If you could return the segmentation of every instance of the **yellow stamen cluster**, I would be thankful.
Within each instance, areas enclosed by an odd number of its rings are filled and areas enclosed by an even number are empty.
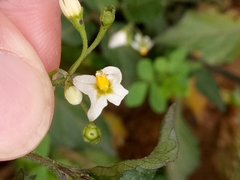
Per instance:
[[[145,47],[141,47],[139,51],[142,56],[146,56],[148,53],[148,49]]]
[[[96,74],[96,82],[97,86],[99,89],[100,90],[105,92],[106,90],[107,92],[110,86],[110,83],[108,79],[107,78],[106,74],[105,74],[101,71],[97,71]]]

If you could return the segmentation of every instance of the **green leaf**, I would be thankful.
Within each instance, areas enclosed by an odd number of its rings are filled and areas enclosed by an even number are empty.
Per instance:
[[[169,71],[173,73],[180,72],[181,72],[183,68],[181,68],[185,66],[183,65],[186,65],[186,61],[187,51],[185,48],[179,48],[169,54]]]
[[[175,50],[170,53],[168,57],[169,57],[170,61],[176,62],[180,62],[181,63],[186,61],[187,54],[188,52],[186,48],[179,48]]]
[[[125,171],[129,171],[133,171],[133,173],[136,173],[136,171],[140,171],[142,169],[136,169],[139,167],[145,169],[152,170],[160,168],[171,162],[176,160],[179,148],[178,140],[174,128],[175,106],[176,105],[172,105],[165,116],[162,124],[161,133],[157,147],[154,150],[150,155],[141,159],[131,160],[122,161],[122,162],[115,164],[111,166],[97,166],[92,168],[88,170],[91,176],[99,180],[113,180],[120,179]],[[144,173],[140,176],[144,177],[146,173]],[[128,172],[127,175],[130,173],[132,172]]]
[[[194,136],[190,129],[180,115],[177,115],[176,118],[175,128],[178,135],[178,140],[181,147],[179,150],[178,157],[176,161],[170,164],[166,167],[167,171],[168,180],[184,180],[188,179],[189,175],[196,169],[200,161],[200,152],[199,152],[197,139]]]
[[[126,171],[124,172],[122,178],[121,176],[120,180],[152,180],[154,178],[156,171],[157,170],[150,170],[139,167],[138,167],[135,169],[130,171]]]
[[[148,87],[148,83],[142,81],[138,81],[134,83],[130,86],[129,90],[129,94],[126,96],[125,101],[126,105],[129,107],[136,107],[141,105],[144,101],[146,97]]]
[[[155,60],[153,65],[155,70],[157,71],[155,72],[161,73],[165,73],[169,71],[168,64],[168,59],[165,57],[157,57]]]
[[[29,175],[29,174],[25,172],[23,168],[21,168],[17,173],[13,180],[35,180],[36,179],[36,175]]]
[[[161,89],[156,83],[152,83],[150,87],[149,98],[149,102],[152,109],[157,113],[161,113],[165,111],[167,103],[167,97],[165,91],[164,93],[164,89]]]
[[[152,81],[154,79],[154,75],[152,62],[151,59],[147,58],[143,58],[145,59],[140,59],[140,60],[137,65],[137,73],[139,78],[144,81]]]
[[[175,46],[184,47],[191,51],[200,50],[201,58],[208,63],[213,64],[217,64],[225,62],[230,62],[236,58],[239,54],[240,50],[240,21],[234,19],[229,16],[218,13],[214,11],[206,11],[204,12],[188,12],[177,25],[169,29],[158,37],[157,40],[158,43],[162,43],[168,45]]]
[[[196,86],[199,91],[200,92],[205,96],[213,103],[217,106],[219,110],[224,111],[225,109],[225,105],[220,94],[218,86],[212,75],[209,71],[205,70],[202,70],[197,73],[196,74]]]
[[[155,18],[161,11],[161,1],[157,0],[123,0],[123,11],[125,15],[129,21],[137,23],[142,22],[151,21],[151,19]]]

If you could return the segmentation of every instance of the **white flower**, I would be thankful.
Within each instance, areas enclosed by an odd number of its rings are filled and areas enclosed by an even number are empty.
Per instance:
[[[59,4],[61,9],[63,13],[67,18],[74,17],[78,17],[81,11],[81,9],[82,9],[80,4],[78,0],[59,0]]]
[[[132,48],[133,48],[138,51],[139,51],[139,53],[143,56],[145,56],[148,52],[153,46],[154,44],[152,40],[151,40],[149,36],[145,35],[146,36],[143,36],[139,33],[137,33],[134,38],[134,42],[133,40],[131,44]]]
[[[89,96],[91,103],[91,105],[89,110],[87,114],[90,121],[94,121],[101,113],[104,107],[106,107],[108,103],[107,101],[111,102],[112,103],[117,106],[119,106],[123,98],[128,94],[128,90],[127,90],[120,84],[122,79],[122,75],[120,70],[116,67],[108,66],[103,69],[96,72],[95,76],[91,75],[84,75],[76,76],[73,80],[73,84],[81,91]]]
[[[123,30],[118,31],[112,35],[109,41],[108,47],[111,49],[112,49],[122,46],[126,45],[128,43],[127,40],[127,34],[126,30],[125,30],[121,29]]]
[[[77,105],[81,103],[82,99],[82,95],[81,91],[80,91],[74,86],[68,86],[68,88],[67,86],[65,90],[64,88],[64,95],[66,99],[69,103],[73,105]]]

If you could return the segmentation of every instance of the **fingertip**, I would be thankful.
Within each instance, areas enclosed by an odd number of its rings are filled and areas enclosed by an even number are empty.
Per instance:
[[[59,67],[61,51],[61,12],[59,6],[58,0],[52,0],[48,1],[36,0],[35,1],[29,0],[20,0],[16,1],[0,1],[0,10],[21,32],[30,43],[35,50],[42,61],[47,71],[48,72],[55,69]]]
[[[0,161],[11,160],[23,156],[33,150],[42,141],[50,126],[53,114],[53,90],[49,88],[49,82],[42,78],[41,74],[25,61],[15,55],[3,52],[0,52],[0,64],[1,62],[0,71],[0,100],[1,98],[0,107],[0,112],[1,116],[0,121]]]
[[[0,121],[0,161],[11,160],[23,156],[31,151],[41,142],[48,130],[52,120],[54,105],[54,98],[52,85],[45,69],[39,57],[30,44],[20,32],[4,15],[0,13],[0,34],[3,34],[0,37],[0,86],[0,112],[1,116]]]

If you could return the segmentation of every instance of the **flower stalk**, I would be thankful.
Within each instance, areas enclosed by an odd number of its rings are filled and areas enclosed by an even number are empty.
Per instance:
[[[100,16],[100,20],[101,26],[99,32],[97,36],[89,48],[88,49],[88,44],[87,37],[84,24],[83,17],[83,9],[80,17],[78,21],[74,18],[70,20],[76,29],[77,30],[78,30],[81,36],[83,44],[83,48],[82,52],[80,56],[77,60],[71,67],[68,72],[70,76],[75,72],[81,63],[86,57],[87,55],[91,53],[91,52],[100,42],[104,36],[109,27],[111,26],[115,19],[115,10],[114,6],[110,5],[112,6],[105,7]]]
[[[89,177],[89,175],[86,169],[74,168],[73,167],[62,164],[47,157],[41,155],[35,152],[30,152],[30,153],[24,156],[24,158],[32,161],[45,167],[49,169],[54,173],[58,180],[62,180],[63,178],[61,177],[66,176],[68,176],[72,178],[73,179],[80,179],[83,177]]]
[[[88,47],[88,41],[86,32],[84,23],[83,18],[83,10],[82,8],[82,12],[79,18],[73,18],[70,20],[78,32],[79,32],[82,39],[83,46],[82,51],[80,56],[76,61],[70,68],[68,72],[69,76],[71,76],[77,69],[86,56],[86,54]]]

